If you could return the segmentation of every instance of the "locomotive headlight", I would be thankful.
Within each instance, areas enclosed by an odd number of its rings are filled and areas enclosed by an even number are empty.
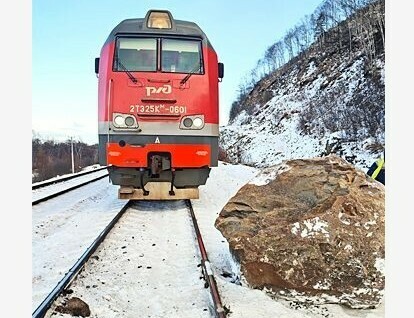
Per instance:
[[[125,119],[125,125],[129,127],[133,126],[135,122],[134,118],[131,116],[127,116]]]
[[[170,12],[164,11],[150,11],[148,16],[148,12],[147,14],[147,27],[150,28],[167,29],[171,29],[172,25],[171,18],[172,18],[169,13]]]
[[[200,117],[196,117],[193,121],[193,126],[194,124],[195,128],[201,128],[203,125],[203,121]]]
[[[186,118],[183,120],[183,124],[186,128],[190,128],[193,124],[193,122],[191,118]]]
[[[114,124],[119,127],[121,127],[125,125],[125,120],[123,116],[119,115],[117,115],[114,119]]]
[[[204,115],[189,115],[191,116],[187,116],[183,117],[180,123],[180,129],[187,130],[201,130],[204,126]]]
[[[117,113],[113,113],[113,123],[114,129],[122,129],[122,130],[126,129],[130,130],[135,129],[139,129],[139,126],[134,116],[130,114]]]

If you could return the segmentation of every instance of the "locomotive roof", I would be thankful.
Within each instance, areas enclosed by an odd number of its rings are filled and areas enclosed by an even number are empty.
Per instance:
[[[212,46],[204,32],[201,29],[196,23],[188,21],[177,20],[173,19],[171,13],[164,10],[160,12],[168,12],[170,15],[172,23],[172,29],[160,29],[148,28],[146,25],[146,18],[138,18],[126,19],[122,21],[115,27],[107,38],[106,43],[114,41],[116,36],[121,34],[125,35],[129,34],[134,35],[141,34],[164,35],[179,35],[201,37],[206,44],[212,48]],[[147,12],[147,17],[148,16],[151,11]]]

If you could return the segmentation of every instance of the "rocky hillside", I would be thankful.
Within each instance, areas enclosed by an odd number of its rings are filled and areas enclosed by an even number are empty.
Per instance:
[[[360,9],[322,35],[310,46],[287,63],[266,75],[256,83],[252,89],[233,105],[229,125],[220,128],[220,146],[228,161],[261,167],[266,167],[289,159],[308,158],[335,153],[356,166],[364,170],[383,153],[385,146],[385,75],[384,26],[381,22],[384,17],[384,1],[376,1]]]

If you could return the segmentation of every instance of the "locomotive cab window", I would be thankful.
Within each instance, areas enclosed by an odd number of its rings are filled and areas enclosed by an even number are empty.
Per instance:
[[[117,47],[115,55],[114,64],[114,70],[119,71],[156,71],[157,42],[156,39],[148,38],[119,38],[117,42]]]
[[[202,57],[201,41],[186,39],[185,40],[168,38],[131,38],[121,37],[117,39],[116,51],[114,59],[114,70],[123,72],[138,71],[150,71],[154,72],[158,70],[164,72],[194,74],[203,74],[204,72]],[[161,65],[156,64],[158,59]]]
[[[161,46],[161,71],[166,72],[183,73],[203,74],[203,69],[201,51],[201,41],[192,40],[167,39],[163,38]]]

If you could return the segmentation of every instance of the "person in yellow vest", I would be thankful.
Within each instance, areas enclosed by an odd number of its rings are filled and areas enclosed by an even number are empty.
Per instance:
[[[385,185],[385,155],[384,158],[381,158],[374,162],[368,170],[367,173],[370,176],[374,179],[380,182]]]

